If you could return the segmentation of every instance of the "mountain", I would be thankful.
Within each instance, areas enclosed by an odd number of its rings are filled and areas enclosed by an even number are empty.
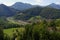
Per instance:
[[[56,19],[60,18],[60,9],[57,8],[60,6],[53,3],[48,6],[44,7],[38,6],[33,6],[29,4],[18,2],[15,3],[15,4],[10,7],[7,6],[3,4],[0,4],[0,16],[13,16],[13,14],[15,19],[23,20],[27,20],[31,18],[31,17],[40,16],[43,18],[50,19]],[[18,12],[18,10],[23,10],[25,11]],[[16,9],[17,7],[19,9]],[[15,6],[16,8],[14,8]],[[55,9],[55,7],[56,7],[56,8]]]
[[[13,16],[16,12],[16,10],[7,6],[3,4],[0,4],[0,16]]]
[[[19,13],[13,17],[16,19],[21,20],[27,20],[31,18],[31,17],[38,16],[40,13],[42,9],[42,7],[38,6],[37,7],[31,8],[26,10],[21,13]]]
[[[16,2],[15,4],[10,7],[12,8],[22,11],[20,10],[24,10],[34,7],[30,4],[20,2]]]
[[[40,7],[36,7],[29,9],[28,9],[21,13],[19,13],[13,17],[16,19],[21,20],[28,20],[32,17],[39,16],[41,16],[41,18],[48,19],[59,19],[60,17],[60,9],[58,9],[47,7],[43,7],[45,8],[38,6]]]
[[[60,5],[53,3],[49,5],[48,6],[48,7],[53,8],[60,9]]]
[[[60,9],[51,8],[47,7],[43,8],[40,14],[40,16],[44,17],[42,18],[51,19],[59,19],[60,17]]]

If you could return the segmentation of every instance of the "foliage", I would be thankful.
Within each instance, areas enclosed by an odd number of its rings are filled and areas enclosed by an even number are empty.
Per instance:
[[[21,27],[19,28],[14,29],[13,28],[9,30],[9,29],[5,29],[6,30],[3,35],[3,31],[2,28],[0,29],[0,36],[1,36],[0,39],[4,39],[4,40],[60,40],[60,32],[58,31],[58,28],[57,28],[59,24],[58,22],[59,22],[59,20],[49,20],[48,22],[47,20],[42,20],[41,22],[38,23],[32,23],[32,24],[25,25],[24,27],[22,27],[22,30]],[[9,36],[8,34],[11,33],[13,34]],[[58,24],[56,24],[57,22]],[[9,32],[10,30],[11,32]],[[7,32],[9,32],[9,33],[7,33]],[[60,27],[60,26],[59,26]],[[8,30],[8,31],[7,31]],[[7,32],[6,31],[7,31]],[[5,32],[6,32],[6,33]]]

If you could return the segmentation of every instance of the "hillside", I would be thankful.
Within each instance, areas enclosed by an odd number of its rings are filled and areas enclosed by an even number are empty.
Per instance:
[[[17,2],[10,7],[13,8],[17,10],[21,10],[20,11],[28,9],[33,7],[33,5],[27,3]]]
[[[38,6],[37,7],[31,8],[24,11],[21,12],[23,13],[19,13],[13,17],[16,19],[21,20],[27,20],[31,18],[31,17],[38,16],[40,13],[42,9],[42,7]]]
[[[24,11],[21,13],[19,13],[13,17],[16,19],[21,20],[27,20],[31,18],[31,17],[40,16],[43,18],[48,19],[59,19],[60,17],[60,9],[58,9],[47,7],[42,7],[38,6],[40,7],[35,7]]]
[[[57,9],[47,7],[43,8],[43,9],[40,14],[40,16],[41,16],[47,19],[59,19],[60,17],[60,9]]]
[[[7,21],[14,24],[23,25],[29,24],[30,23],[20,20],[14,20],[14,18],[13,17],[9,17],[8,16]]]
[[[48,7],[58,9],[60,9],[60,5],[58,4],[53,3],[49,5],[48,6]]]
[[[0,4],[0,17],[3,16],[12,16],[16,14],[16,10],[5,5],[4,4]]]

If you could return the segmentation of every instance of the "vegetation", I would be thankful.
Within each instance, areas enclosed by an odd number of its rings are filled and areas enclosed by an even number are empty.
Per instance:
[[[56,9],[47,7],[43,7],[43,8],[39,6],[34,8],[28,9],[22,12],[17,14],[17,15],[14,16],[14,19],[23,20],[29,20],[31,17],[40,16],[43,18],[48,19],[59,19],[60,17],[60,9]]]
[[[0,9],[2,9],[0,10],[0,40],[60,40],[60,9],[51,8],[52,7],[46,6],[46,7],[35,6],[29,9],[26,9],[26,10],[20,11],[2,4],[0,5]],[[29,4],[28,4],[29,5]],[[18,6],[19,6],[19,5]],[[32,6],[32,5],[31,5]],[[24,6],[23,7],[24,7]],[[27,8],[27,7],[26,7]],[[24,8],[23,9],[24,9]],[[22,9],[21,10],[22,10]]]
[[[60,25],[60,20],[58,19],[54,20],[56,19],[53,20],[49,19],[51,20],[46,21],[48,20],[41,20],[41,21],[37,23],[37,22],[30,24],[22,26],[24,27],[14,28],[15,27],[9,28],[7,30],[7,28],[3,30],[0,26],[0,40],[60,40],[60,28],[59,30],[60,26],[59,23]]]

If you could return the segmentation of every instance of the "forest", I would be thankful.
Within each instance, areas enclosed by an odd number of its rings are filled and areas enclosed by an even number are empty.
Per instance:
[[[60,40],[60,19],[53,19],[52,21],[50,18],[49,20],[42,20],[38,22],[35,22],[35,23],[34,22],[30,24],[26,24],[26,25],[19,25],[19,26],[17,24],[16,25],[13,25],[12,24],[8,26],[11,26],[12,25],[12,27],[11,28],[8,28],[6,27],[6,28],[3,28],[3,26],[0,27],[0,40]],[[7,33],[6,33],[6,30],[9,30],[10,29],[10,31],[12,31],[11,33],[9,33],[9,31],[7,31]],[[8,24],[5,25],[7,26]],[[16,27],[18,27],[17,29]],[[4,32],[5,29],[5,32]],[[17,26],[16,26],[17,25]],[[8,34],[9,33],[9,34]],[[9,34],[10,34],[10,35]]]

